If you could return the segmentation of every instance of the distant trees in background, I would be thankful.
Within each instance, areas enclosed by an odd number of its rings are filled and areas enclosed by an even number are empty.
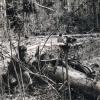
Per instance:
[[[85,33],[92,30],[93,29],[99,29],[100,27],[100,0],[6,0],[6,6],[7,24],[7,28],[9,28],[15,32],[13,33],[21,33],[22,35],[27,34],[34,34],[32,35],[41,34],[48,34],[54,31],[58,33],[70,34],[75,33]]]
[[[62,17],[64,24],[65,24],[70,28],[67,28],[67,31],[70,33],[74,33],[75,31],[79,33],[85,33],[89,31],[94,30],[94,31],[98,29],[100,29],[100,1],[98,0],[70,0],[69,6],[68,8],[69,12],[65,13],[64,14]],[[76,29],[74,30],[72,31],[74,32],[69,32],[71,31],[70,26],[72,29]]]

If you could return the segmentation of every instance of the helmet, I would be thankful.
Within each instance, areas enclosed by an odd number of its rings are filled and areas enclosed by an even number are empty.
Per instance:
[[[18,50],[19,48],[19,52],[26,52],[27,50],[27,48],[23,45],[21,46],[19,46]]]

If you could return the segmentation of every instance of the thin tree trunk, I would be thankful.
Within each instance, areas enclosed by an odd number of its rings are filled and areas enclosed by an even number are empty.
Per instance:
[[[97,27],[97,22],[96,19],[97,21],[96,17],[97,19],[96,12],[96,1],[94,0],[92,0],[93,10],[93,19],[94,29],[98,28]]]

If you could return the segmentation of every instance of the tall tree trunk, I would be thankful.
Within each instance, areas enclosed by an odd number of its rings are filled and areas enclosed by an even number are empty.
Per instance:
[[[92,0],[93,12],[93,21],[94,29],[98,28],[97,27],[97,22],[96,19],[97,21],[96,10],[96,1],[94,0]]]
[[[6,27],[7,23],[6,10],[6,1],[5,0],[1,0],[0,2],[1,6],[0,10],[1,8],[1,16],[3,27],[3,36],[6,37],[7,37],[7,25]]]
[[[98,17],[99,13],[99,0],[97,0],[97,4],[95,5],[97,5],[96,16],[97,28],[99,27],[99,15]]]

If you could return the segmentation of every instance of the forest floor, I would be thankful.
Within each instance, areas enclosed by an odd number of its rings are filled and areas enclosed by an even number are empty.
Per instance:
[[[76,45],[77,44],[82,44],[82,47],[78,48],[80,49],[74,50],[73,49],[73,54],[77,56],[77,54],[79,58],[81,63],[82,63],[87,66],[88,66],[92,63],[96,63],[100,65],[100,35],[96,34],[92,35],[87,36],[89,35],[82,36],[78,35],[72,37],[76,37],[77,39]],[[35,86],[34,90],[31,95],[29,94],[25,94],[25,99],[23,96],[23,99],[22,98],[22,96],[18,95],[20,94],[15,94],[14,96],[10,95],[12,96],[8,95],[8,96],[5,94],[2,96],[1,97],[2,100],[52,100],[58,100],[58,94],[50,87],[52,86],[38,86],[38,88],[36,87]],[[33,59],[36,51],[37,46],[40,46],[42,48],[44,44],[48,37],[49,36],[32,36],[30,37],[28,38],[30,39],[21,38],[21,44],[26,45],[28,49],[28,57],[32,58],[33,56]],[[9,62],[9,56],[11,56],[11,52],[10,41],[9,41],[5,39],[0,39],[0,65],[1,71],[0,69],[0,74],[4,73],[5,69],[6,68],[7,68],[7,62]],[[56,52],[56,47],[54,46],[57,42],[57,36],[51,36],[46,43],[46,47],[45,45],[44,50],[46,50],[46,48],[53,51],[54,49]],[[12,38],[11,40],[13,52],[14,55],[16,53],[14,48],[16,48],[18,44],[18,42],[16,38]],[[2,58],[2,53],[4,56],[4,58]],[[82,99],[78,99],[76,100],[80,100]],[[74,98],[73,100],[75,100]],[[5,65],[5,68],[4,67]]]

